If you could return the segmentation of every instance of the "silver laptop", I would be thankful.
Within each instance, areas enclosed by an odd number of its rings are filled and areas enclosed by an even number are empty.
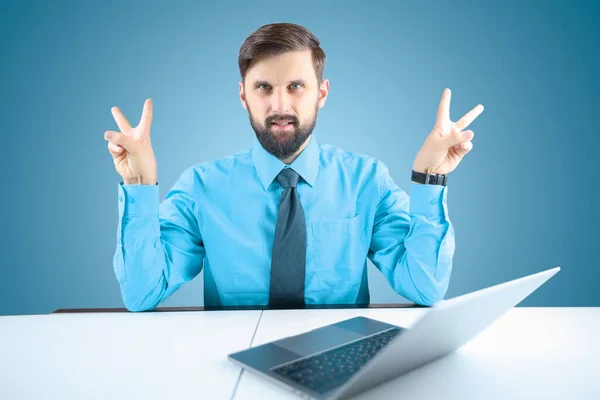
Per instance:
[[[250,372],[255,373],[287,388],[301,397],[312,399],[338,399],[352,396],[451,353],[472,339],[507,311],[519,303],[559,271],[560,266],[551,269],[436,303],[415,323],[408,329],[364,317],[358,317],[345,320],[297,335],[285,338],[228,355],[228,359]]]

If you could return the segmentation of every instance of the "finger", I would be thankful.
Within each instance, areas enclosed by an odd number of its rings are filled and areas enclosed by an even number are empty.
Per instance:
[[[455,124],[456,128],[460,130],[462,130],[469,126],[483,111],[484,109],[483,105],[479,104],[466,114],[462,117]]]
[[[438,124],[450,119],[450,115],[449,111],[451,96],[451,92],[449,88],[445,88],[442,94],[438,109],[437,120]]]
[[[108,142],[108,149],[113,158],[113,159],[117,159],[119,157],[123,155],[123,148],[110,142]]]
[[[121,111],[118,107],[115,106],[111,108],[111,110],[112,114],[119,128],[122,133],[127,134],[131,132],[132,128],[130,124]]]
[[[141,132],[145,132],[149,131],[152,121],[152,110],[153,106],[151,98],[148,98],[144,103],[142,115],[138,128]]]
[[[105,140],[106,140],[115,145],[117,145],[127,150],[131,150],[133,146],[133,142],[132,138],[119,132],[111,131],[106,131],[104,136]]]
[[[458,156],[462,158],[465,155],[473,148],[473,143],[469,141],[454,146],[454,149]]]
[[[121,146],[113,144],[114,143],[108,142],[108,145],[109,149],[110,149],[116,153],[120,153],[124,150],[123,149]]]
[[[443,137],[442,139],[446,147],[448,148],[462,144],[462,143],[470,141],[474,136],[473,131],[469,130],[465,131],[458,131],[450,135]]]

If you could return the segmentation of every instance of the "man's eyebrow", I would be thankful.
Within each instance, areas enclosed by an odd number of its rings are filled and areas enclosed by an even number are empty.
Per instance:
[[[268,81],[262,80],[256,80],[253,85],[253,87],[258,87],[262,85],[270,85]]]
[[[271,86],[271,85],[268,81],[264,80],[256,80],[253,85],[253,87],[258,87],[262,85],[267,85]],[[306,81],[303,79],[296,79],[298,80],[293,80],[289,82],[290,85],[299,84],[306,85]]]

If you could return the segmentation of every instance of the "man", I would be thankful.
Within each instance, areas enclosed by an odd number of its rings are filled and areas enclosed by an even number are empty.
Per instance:
[[[447,213],[445,179],[472,147],[473,131],[463,131],[484,109],[480,104],[455,123],[449,120],[450,90],[443,91],[435,126],[414,160],[409,198],[392,180],[385,165],[372,157],[345,151],[331,145],[319,144],[313,134],[319,108],[324,106],[329,90],[329,80],[323,78],[325,55],[317,38],[305,28],[294,24],[267,24],[250,35],[242,45],[239,53],[240,99],[256,135],[252,148],[215,161],[196,165],[183,172],[162,203],[158,199],[157,166],[150,139],[152,99],[145,100],[140,124],[134,129],[116,106],[111,110],[121,132],[107,131],[105,137],[117,171],[124,180],[118,186],[119,222],[114,265],[125,306],[132,311],[151,310],[205,268],[205,305],[265,305],[293,307],[309,304],[369,304],[366,258],[371,259],[397,293],[418,304],[431,305],[444,297],[448,287],[455,244],[453,228]]]

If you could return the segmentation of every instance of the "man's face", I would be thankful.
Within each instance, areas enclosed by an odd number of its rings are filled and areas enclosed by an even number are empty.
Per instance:
[[[248,111],[251,125],[261,145],[269,152],[279,159],[287,159],[298,151],[311,135],[316,124],[318,109],[324,105],[329,88],[329,82],[324,79],[319,88],[310,50],[285,53],[281,55],[266,57],[254,61],[248,70],[244,82],[240,84],[240,97],[243,107]]]

